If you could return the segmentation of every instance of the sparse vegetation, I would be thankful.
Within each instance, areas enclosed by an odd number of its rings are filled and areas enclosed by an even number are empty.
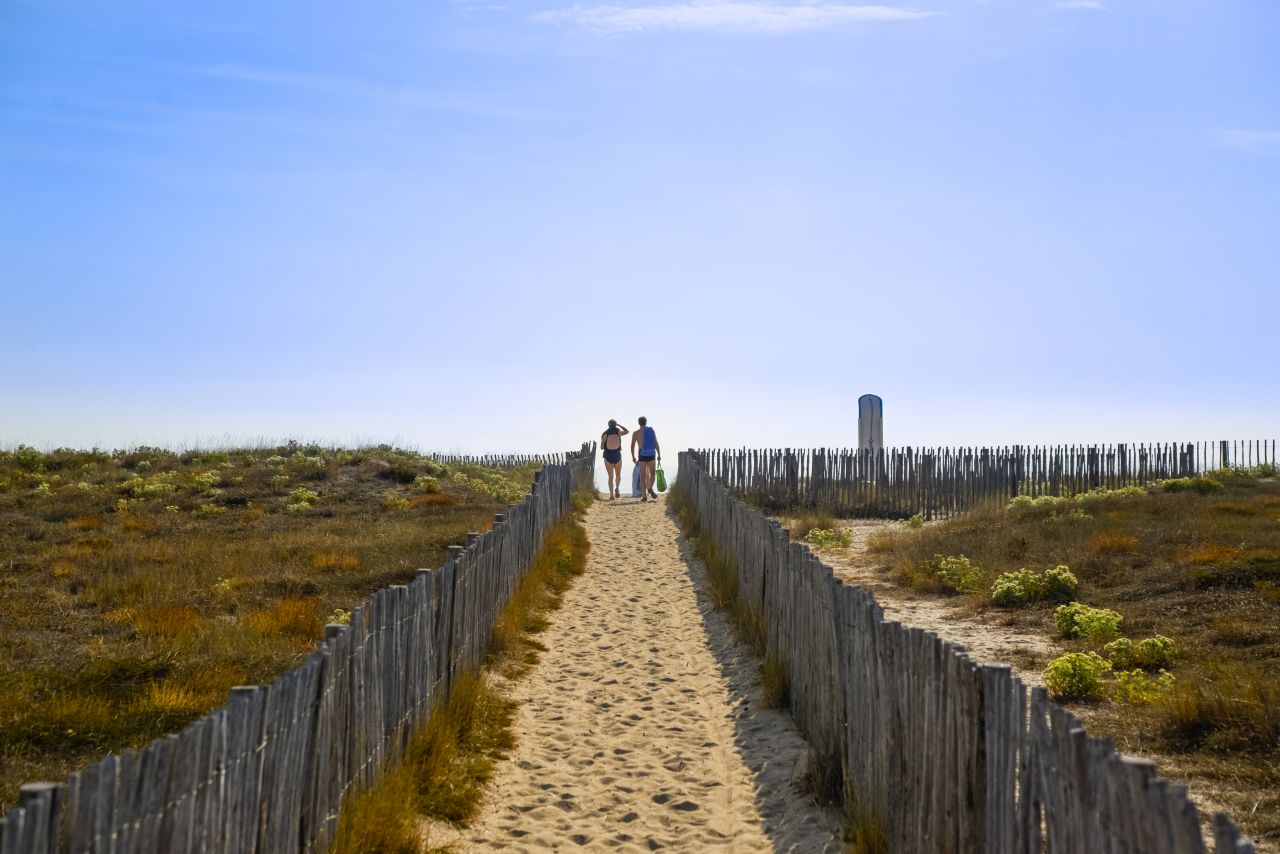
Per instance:
[[[1070,601],[1074,596],[1079,582],[1066,565],[1047,569],[1041,574],[1025,568],[1000,575],[992,586],[992,602],[1004,607],[1018,607],[1045,600],[1057,602]]]
[[[984,583],[984,574],[969,558],[962,554],[950,556],[937,555],[923,563],[915,575],[919,586],[941,592],[960,593],[971,593],[981,589]]]
[[[1123,617],[1114,610],[1102,608],[1094,608],[1078,602],[1060,606],[1055,610],[1053,616],[1055,633],[1058,637],[1068,639],[1080,638],[1097,643],[1103,643],[1117,637]]]
[[[1175,680],[1172,674],[1163,669],[1153,676],[1140,669],[1134,669],[1130,671],[1115,671],[1115,681],[1111,688],[1111,695],[1116,701],[1132,705],[1146,705],[1154,702],[1173,686]]]
[[[1057,699],[1086,700],[1096,699],[1102,696],[1105,688],[1105,677],[1111,670],[1111,664],[1095,653],[1083,653],[1073,652],[1061,656],[1050,662],[1043,675],[1051,696]]]
[[[147,447],[118,452],[27,449],[0,453],[0,600],[0,800],[12,805],[20,782],[61,778],[104,754],[143,744],[174,730],[221,704],[233,685],[265,683],[298,664],[320,638],[324,620],[349,611],[376,589],[409,580],[419,567],[443,564],[447,546],[464,541],[467,531],[485,531],[505,505],[489,490],[451,479],[449,469],[420,454],[388,447],[341,450],[294,444],[275,448],[173,452]],[[509,484],[502,495],[523,497],[535,467],[493,470],[485,478]],[[407,506],[392,512],[381,507],[390,479],[407,500]],[[419,493],[418,477],[436,477],[440,493]]]
[[[818,549],[835,548],[847,548],[853,544],[853,534],[848,529],[838,527],[834,528],[813,528],[805,535],[805,542]]]
[[[1113,490],[1098,489],[1078,496],[1019,497],[1003,509],[983,509],[914,530],[898,525],[878,531],[867,543],[894,579],[923,593],[938,588],[920,570],[939,554],[964,554],[984,573],[984,590],[1028,567],[1068,565],[1078,584],[1075,596],[1085,604],[1073,609],[1072,632],[1080,636],[1055,640],[1061,653],[1099,654],[1115,671],[1099,678],[1098,700],[1075,708],[1093,734],[1115,740],[1120,750],[1155,757],[1166,774],[1207,793],[1234,816],[1265,850],[1276,850],[1280,835],[1280,698],[1280,483],[1268,466]],[[1012,591],[1005,594],[1022,606],[1001,612],[1000,619],[1022,631],[1053,633],[1053,608]],[[1085,606],[1104,616],[1087,636],[1074,619]],[[972,612],[998,606],[990,598],[973,595],[964,604]],[[1089,519],[1070,513],[1082,509]]]

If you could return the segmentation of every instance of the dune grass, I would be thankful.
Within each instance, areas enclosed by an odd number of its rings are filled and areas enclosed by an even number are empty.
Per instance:
[[[1159,484],[1146,489],[1090,494],[1060,500],[1018,501],[1009,507],[983,510],[916,530],[901,528],[871,538],[870,549],[902,584],[925,591],[937,588],[936,556],[966,556],[982,579],[975,592],[955,595],[956,603],[999,624],[1052,634],[1056,601],[1002,609],[991,600],[992,583],[1001,573],[1066,566],[1080,580],[1074,598],[1095,608],[1113,610],[1121,616],[1119,632],[1135,641],[1160,635],[1172,639],[1177,651],[1171,665],[1172,687],[1157,685],[1154,671],[1145,676],[1120,667],[1100,700],[1072,704],[1094,734],[1113,738],[1122,751],[1155,757],[1163,771],[1222,804],[1249,833],[1271,850],[1280,849],[1280,481],[1269,471],[1235,471]],[[1108,653],[1101,639],[1054,640],[1060,652]],[[1145,679],[1148,691],[1124,690]]]
[[[526,492],[535,467],[490,470],[474,466],[443,466],[422,455],[385,446],[350,450],[291,444],[283,447],[173,453],[151,447],[119,452],[57,450],[0,452],[0,692],[0,806],[13,805],[21,782],[60,779],[97,758],[168,734],[223,703],[233,685],[267,683],[301,662],[322,636],[322,627],[384,586],[410,581],[418,568],[443,564],[447,547],[491,526],[494,514]]]
[[[549,530],[538,554],[496,622],[483,671],[464,674],[456,683],[449,697],[413,736],[400,763],[384,772],[372,788],[349,799],[343,808],[333,854],[407,854],[431,848],[429,839],[423,840],[424,819],[465,827],[475,818],[482,804],[485,787],[492,777],[495,765],[515,744],[513,725],[515,707],[503,686],[525,675],[545,649],[535,638],[548,626],[548,616],[559,607],[572,579],[585,571],[589,544],[581,518],[594,496],[589,486],[574,495],[574,509]]]

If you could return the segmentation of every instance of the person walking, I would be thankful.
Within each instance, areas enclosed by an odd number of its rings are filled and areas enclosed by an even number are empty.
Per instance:
[[[600,444],[607,473],[610,499],[612,500],[620,496],[621,471],[621,437],[631,432],[626,428],[619,425],[615,419],[609,419],[607,430],[602,434]]]
[[[660,458],[660,447],[654,429],[648,425],[646,417],[642,416],[638,419],[640,427],[633,435],[631,449],[634,463],[640,468],[642,476],[641,487],[642,501],[648,501],[651,497],[656,500],[657,494],[653,487],[657,462]],[[637,456],[637,446],[639,446],[639,451]]]

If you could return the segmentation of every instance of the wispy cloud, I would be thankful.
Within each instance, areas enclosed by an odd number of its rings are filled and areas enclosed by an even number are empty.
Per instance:
[[[853,23],[914,21],[935,16],[939,12],[877,5],[858,5],[820,0],[797,3],[771,2],[767,0],[703,0],[705,1],[633,6],[579,4],[569,8],[539,13],[533,19],[541,22],[580,27],[604,35],[638,34],[665,31],[690,31],[783,34],[814,30]]]
[[[1059,9],[1083,10],[1110,12],[1109,6],[1099,0],[1060,0],[1054,4]]]
[[[1220,128],[1209,131],[1209,137],[1215,144],[1227,148],[1254,153],[1280,153],[1280,130],[1232,129],[1226,129]]]
[[[444,110],[489,118],[511,120],[541,120],[550,117],[545,112],[520,106],[498,103],[481,96],[423,91],[413,88],[371,84],[357,80],[309,73],[236,65],[214,65],[210,66],[164,66],[169,71],[254,85],[308,91],[324,96],[374,102],[403,108]]]

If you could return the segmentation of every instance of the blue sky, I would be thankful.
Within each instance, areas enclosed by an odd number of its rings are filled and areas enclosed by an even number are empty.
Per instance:
[[[821,0],[512,0],[504,2],[79,2],[0,0],[0,289],[7,333],[0,340],[0,445],[186,444],[281,438],[406,442],[429,450],[560,449],[599,433],[605,418],[649,414],[669,450],[690,446],[854,444],[858,394],[883,396],[889,444],[1140,441],[1277,435],[1280,416],[1276,350],[1280,192],[1280,5],[1268,0],[918,0],[867,5]]]

